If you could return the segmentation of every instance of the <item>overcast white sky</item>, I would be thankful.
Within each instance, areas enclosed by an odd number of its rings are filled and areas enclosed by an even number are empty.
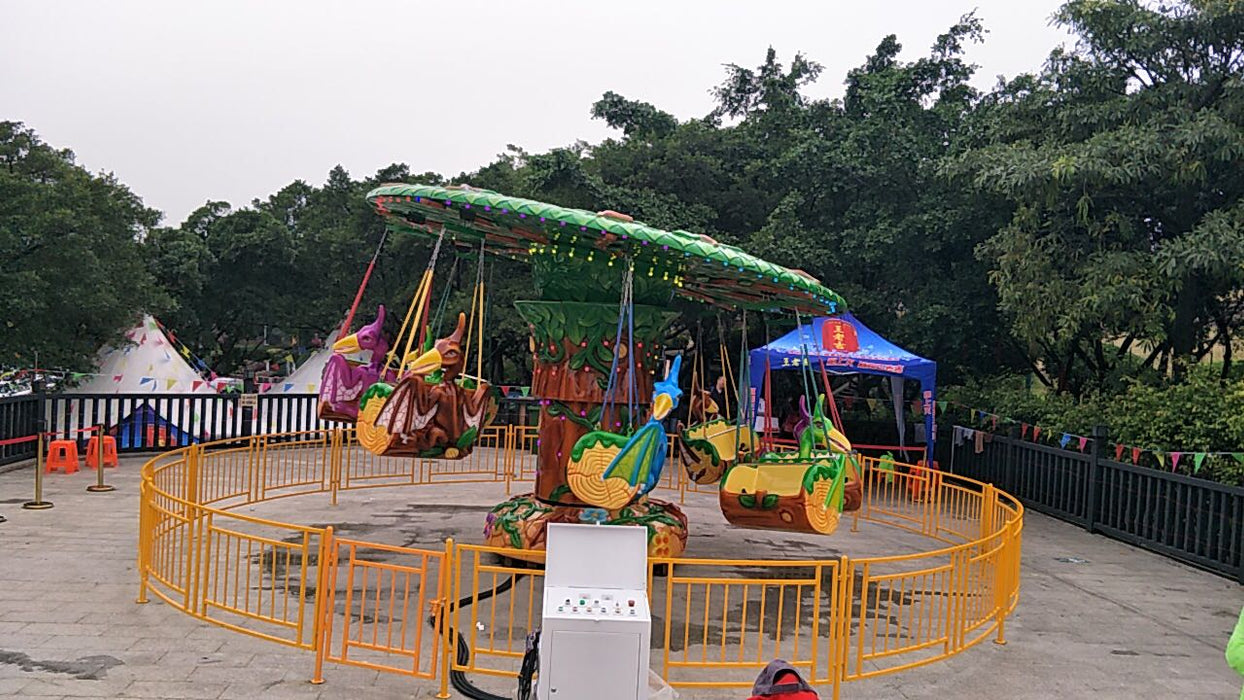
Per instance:
[[[453,175],[485,164],[512,142],[534,152],[582,139],[594,142],[610,134],[602,122],[590,120],[590,105],[607,90],[652,103],[682,119],[704,116],[713,106],[708,90],[723,79],[722,64],[758,65],[771,44],[785,63],[799,50],[826,66],[810,95],[839,96],[846,72],[861,63],[885,34],[897,33],[907,60],[925,55],[934,38],[964,13],[977,8],[991,34],[967,56],[981,67],[976,83],[986,89],[1000,76],[1035,70],[1054,46],[1071,40],[1048,22],[1057,0],[891,0],[887,2],[686,0],[377,2],[271,1],[127,2],[0,0],[0,119],[23,120],[54,146],[73,148],[84,167],[112,172],[175,224],[209,198],[243,205],[299,178],[318,185],[335,163],[362,177],[392,162],[407,162],[416,173],[431,170]]]

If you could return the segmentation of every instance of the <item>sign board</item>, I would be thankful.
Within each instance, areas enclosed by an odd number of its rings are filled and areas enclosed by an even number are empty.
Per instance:
[[[254,393],[248,393],[240,395],[239,404],[239,408],[250,408],[252,409],[257,408],[258,400],[258,394]]]

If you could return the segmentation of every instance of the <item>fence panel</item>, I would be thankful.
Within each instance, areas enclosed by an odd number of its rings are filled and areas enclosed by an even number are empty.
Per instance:
[[[314,649],[315,593],[323,531],[317,528],[302,527],[208,510],[202,518],[198,536],[201,561],[194,584],[197,607],[192,612],[219,625],[250,635],[304,649]]]
[[[325,579],[325,625],[322,638],[322,656],[329,661],[428,679],[436,678],[442,645],[440,635],[448,570],[445,565],[445,552],[390,546],[345,539],[335,539],[330,549],[329,567]]]
[[[994,485],[1017,497],[1028,507],[1064,520],[1086,526],[1088,521],[1087,482],[1092,456],[994,434],[989,441],[983,443],[981,452],[976,452],[970,441],[955,449],[953,472]]]
[[[514,554],[503,549],[474,545],[458,545],[454,554],[455,567],[450,598],[452,607],[451,625],[456,634],[457,646],[464,642],[469,650],[465,663],[454,656],[453,670],[516,678],[524,654],[526,636],[540,626],[543,601],[543,570],[528,567],[502,558]],[[543,564],[543,551],[524,555]]]
[[[1104,459],[1099,466],[1100,483],[1098,491],[1101,499],[1094,525],[1096,529],[1117,539],[1244,581],[1244,489]]]
[[[119,453],[174,449],[204,441],[242,437],[251,433],[244,429],[237,395],[195,394],[49,394],[47,398],[48,430],[61,439],[75,439],[84,444],[89,437],[83,430],[102,424],[110,435],[116,438]]]
[[[839,633],[839,564],[835,561],[765,561],[755,560],[653,559],[649,587],[654,620],[653,639],[653,666],[673,687],[749,687],[757,674],[772,658],[782,658],[799,668],[810,682],[831,682],[839,675],[835,673]],[[663,567],[665,576],[656,572]]]
[[[995,435],[978,454],[969,443],[955,448],[952,469],[957,474],[993,484],[1019,499],[1025,506],[1123,541],[1244,582],[1244,489],[1106,459],[1087,454]]]
[[[0,398],[0,443],[35,435],[38,423],[39,395],[25,395]],[[35,440],[0,445],[0,465],[33,458],[37,449]]]
[[[511,471],[513,481],[535,481],[538,462],[537,456],[538,444],[538,426],[520,425],[514,425],[514,432]]]

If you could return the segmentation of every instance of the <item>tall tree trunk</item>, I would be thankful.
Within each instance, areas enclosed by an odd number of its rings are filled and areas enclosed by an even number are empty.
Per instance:
[[[1185,374],[1187,364],[1193,354],[1196,337],[1196,317],[1197,303],[1200,299],[1202,284],[1199,276],[1193,274],[1184,280],[1176,296],[1174,314],[1170,333],[1171,349],[1171,377],[1176,381],[1182,380]]]

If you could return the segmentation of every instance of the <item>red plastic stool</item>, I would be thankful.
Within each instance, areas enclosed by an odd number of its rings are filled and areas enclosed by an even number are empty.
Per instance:
[[[104,436],[103,441],[103,460],[104,466],[113,468],[118,467],[118,458],[115,438],[111,436]],[[98,437],[94,435],[88,441],[85,452],[84,459],[86,466],[94,469],[98,468],[99,454],[99,448]]]
[[[78,471],[78,453],[76,440],[53,440],[49,444],[46,466],[46,472],[50,473],[62,468],[67,475]]]

